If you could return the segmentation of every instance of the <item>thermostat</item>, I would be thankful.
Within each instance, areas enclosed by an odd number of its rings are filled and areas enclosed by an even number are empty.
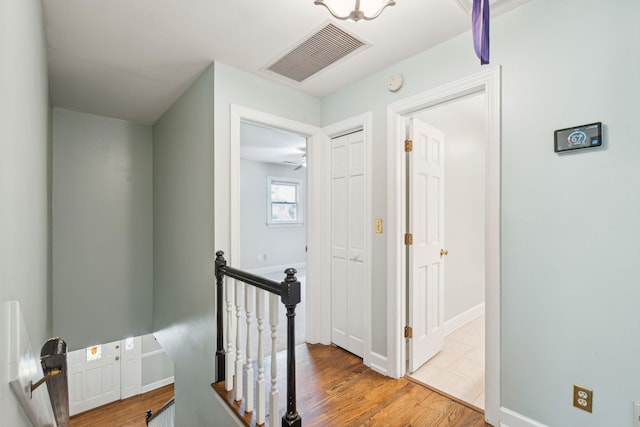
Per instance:
[[[595,123],[557,130],[554,133],[554,152],[563,152],[572,150],[602,146],[602,126],[601,122]]]

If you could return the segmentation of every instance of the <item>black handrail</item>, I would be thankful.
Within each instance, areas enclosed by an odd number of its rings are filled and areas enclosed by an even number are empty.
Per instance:
[[[40,359],[42,368],[45,375],[44,381],[46,382],[49,396],[56,422],[59,427],[65,427],[69,426],[69,400],[67,370],[67,343],[59,337],[55,337],[48,340],[41,349]],[[40,384],[32,386],[31,391],[33,391]]]
[[[215,269],[217,290],[216,294],[217,324],[216,376],[216,382],[223,381],[225,372],[225,363],[222,307],[224,276],[238,280],[280,296],[287,312],[287,410],[282,419],[282,427],[302,427],[302,421],[296,409],[295,335],[295,308],[301,301],[301,288],[300,283],[295,276],[297,272],[293,267],[285,270],[286,278],[280,283],[228,266],[223,251],[216,252]]]
[[[158,417],[169,408],[175,404],[175,397],[173,397],[168,401],[155,413],[152,412],[152,410],[147,410],[146,417],[146,425],[147,425],[154,419]]]

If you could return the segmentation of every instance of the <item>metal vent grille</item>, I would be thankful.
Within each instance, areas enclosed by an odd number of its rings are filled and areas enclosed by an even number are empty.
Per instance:
[[[332,24],[328,24],[277,61],[267,68],[271,71],[298,82],[302,82],[309,77],[365,45],[363,41],[359,40]]]

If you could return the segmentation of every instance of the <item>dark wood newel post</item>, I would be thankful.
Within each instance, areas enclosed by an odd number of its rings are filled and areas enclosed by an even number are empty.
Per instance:
[[[218,251],[216,254],[215,266],[216,286],[216,313],[217,343],[215,360],[216,366],[215,382],[219,382],[225,380],[225,359],[223,331],[223,295],[224,275],[222,268],[227,266],[223,251]]]
[[[287,312],[287,409],[285,414],[282,418],[282,427],[302,427],[302,420],[296,409],[296,380],[295,357],[295,312],[296,306],[301,300],[301,288],[300,283],[295,276],[297,272],[294,268],[289,268],[285,270],[286,278],[281,284],[281,301],[285,305]]]

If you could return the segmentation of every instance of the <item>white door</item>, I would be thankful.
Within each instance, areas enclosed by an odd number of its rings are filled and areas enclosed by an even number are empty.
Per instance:
[[[141,393],[142,360],[141,358],[142,338],[139,336],[125,339],[121,341],[121,394],[120,399],[125,399],[129,397],[137,395]]]
[[[69,394],[70,416],[120,399],[121,392],[120,381],[120,358],[121,352],[120,341],[90,347],[85,349],[69,352],[67,358],[69,373]]]
[[[332,342],[337,345],[360,357],[364,355],[364,289],[365,267],[367,263],[365,247],[365,232],[368,225],[365,216],[365,159],[364,132],[360,131],[332,139],[331,193],[332,249],[331,261],[332,271]]]
[[[409,340],[409,371],[413,372],[428,360],[442,350],[444,341],[444,230],[444,136],[441,131],[412,117],[409,122],[410,135],[409,139],[413,141],[412,151],[408,154],[408,223],[407,232],[412,234],[412,243],[408,245],[408,311],[409,325],[412,329],[412,336]]]

